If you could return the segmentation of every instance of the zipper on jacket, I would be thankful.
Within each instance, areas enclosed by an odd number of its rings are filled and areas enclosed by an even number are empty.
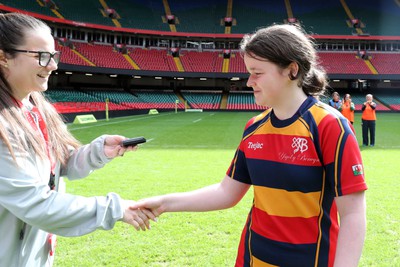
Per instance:
[[[23,240],[26,228],[26,223],[24,223],[22,228],[20,232],[19,239],[22,240]]]

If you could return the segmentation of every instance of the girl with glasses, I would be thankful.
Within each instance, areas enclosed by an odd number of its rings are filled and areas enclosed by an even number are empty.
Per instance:
[[[98,229],[110,230],[118,220],[131,224],[138,230],[146,230],[149,226],[149,217],[154,218],[150,212],[127,209],[128,205],[135,202],[121,199],[116,193],[110,193],[102,197],[84,197],[66,194],[63,179],[59,176],[65,176],[71,179],[78,179],[88,176],[93,170],[101,168],[113,159],[137,148],[132,146],[126,148],[119,145],[125,137],[116,135],[108,135],[100,136],[87,145],[82,145],[70,134],[61,118],[54,108],[43,96],[43,92],[47,90],[49,76],[56,70],[61,54],[56,51],[50,28],[41,21],[26,15],[16,13],[0,14],[0,199],[0,266],[51,266],[54,258],[55,235],[72,236],[80,236]]]

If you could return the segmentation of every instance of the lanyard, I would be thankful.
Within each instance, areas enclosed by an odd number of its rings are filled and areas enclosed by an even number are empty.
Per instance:
[[[46,146],[47,155],[51,165],[49,185],[52,190],[55,189],[55,171],[54,173],[55,167],[55,162],[52,157],[50,151],[49,139],[48,134],[47,127],[44,120],[42,115],[38,108],[34,105],[30,105],[28,106],[24,105],[21,101],[16,100],[16,101],[23,111],[26,118],[33,129],[41,134],[42,137],[45,142]]]

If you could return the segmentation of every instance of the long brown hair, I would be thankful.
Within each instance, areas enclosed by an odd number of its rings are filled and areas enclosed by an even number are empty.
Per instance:
[[[313,41],[307,37],[305,33],[300,26],[286,24],[282,25],[274,25],[257,30],[253,35],[245,35],[241,43],[241,48],[242,52],[251,57],[257,57],[273,63],[283,69],[286,68],[293,62],[297,63],[299,70],[296,76],[291,73],[289,77],[292,81],[298,79],[298,84],[307,95],[319,96],[324,94],[327,84],[327,80],[325,72],[322,68],[317,65],[317,56]]]
[[[23,152],[32,150],[43,159],[47,157],[46,145],[38,132],[33,129],[25,117],[23,112],[18,104],[13,97],[13,92],[5,76],[3,67],[0,68],[0,137],[7,147],[16,162],[15,152]],[[44,97],[43,93],[34,91],[30,93],[31,102],[35,105],[41,113],[46,124],[49,137],[49,143],[53,156],[63,164],[65,164],[69,156],[69,149],[80,147],[80,144],[69,132],[62,118],[48,100]],[[43,22],[37,19],[27,15],[16,13],[10,13],[6,14],[0,14],[0,50],[10,58],[14,58],[16,53],[11,50],[16,49],[25,43],[27,33],[40,29],[46,29],[51,32],[50,28]]]

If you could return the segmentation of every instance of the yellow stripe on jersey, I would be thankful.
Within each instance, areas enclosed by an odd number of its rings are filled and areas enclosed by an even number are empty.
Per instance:
[[[280,216],[287,217],[297,217],[308,218],[317,216],[320,214],[319,199],[320,201],[321,192],[317,192],[303,193],[298,191],[294,191],[290,192],[286,190],[282,189],[277,189],[260,186],[254,186],[254,203],[255,207],[259,209],[264,211],[270,215]],[[298,209],[299,206],[303,207],[303,209]],[[275,200],[272,202],[268,200],[274,199]],[[268,198],[264,197],[268,195]]]
[[[255,131],[254,135],[262,134],[266,134],[289,135],[293,135],[300,136],[309,137],[310,133],[307,126],[306,128],[303,123],[301,121],[297,120],[293,123],[286,127],[280,128],[276,128],[272,125],[270,120],[268,120],[266,124],[260,125],[260,127]]]
[[[309,110],[312,114],[315,121],[318,126],[320,122],[320,121],[328,115],[329,113],[324,106],[324,104],[316,103],[316,104],[312,106]],[[321,110],[322,109],[325,111],[321,112]]]
[[[253,256],[252,257],[252,264],[253,262],[252,266],[263,267],[279,267],[276,265],[269,264],[260,260]]]
[[[340,147],[343,141],[342,142],[345,133],[343,124],[341,122],[338,118],[337,120],[340,127],[341,131],[337,145],[335,155],[334,177],[335,181],[335,192],[336,196],[339,196],[338,189],[338,182],[339,168],[338,163],[339,165],[339,159]]]

